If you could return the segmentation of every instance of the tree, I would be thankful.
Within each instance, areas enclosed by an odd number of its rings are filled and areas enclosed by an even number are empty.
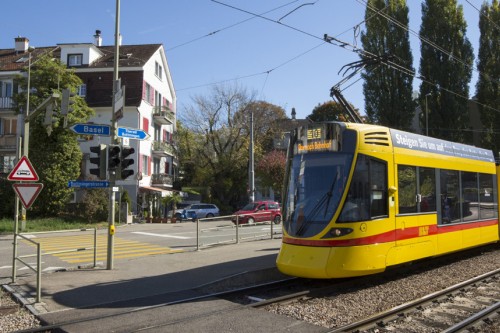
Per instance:
[[[256,167],[256,174],[260,181],[262,186],[269,187],[273,189],[279,196],[281,193],[283,187],[285,170],[286,158],[284,151],[274,150],[262,156]]]
[[[60,114],[60,109],[55,107],[53,117],[54,122],[50,136],[43,122],[46,112],[42,112],[30,122],[29,158],[37,172],[44,187],[31,209],[35,215],[44,216],[55,216],[63,211],[72,191],[67,185],[69,180],[77,179],[80,175],[82,155],[76,135],[63,126],[64,122]],[[65,65],[53,59],[49,54],[36,59],[33,63],[30,70],[31,84],[32,89],[30,93],[30,110],[34,110],[43,101],[54,92],[60,92],[64,88],[70,88],[74,93],[82,81],[70,70],[66,69]],[[72,107],[73,111],[68,115],[68,125],[79,122],[86,122],[94,111],[89,108],[81,97],[75,96]],[[26,107],[27,77],[20,77],[16,80],[23,91],[14,96],[19,113]]]
[[[250,115],[254,113],[254,142],[255,160],[257,161],[263,153],[271,149],[274,134],[278,129],[273,124],[274,120],[284,118],[286,114],[282,108],[263,101],[255,101],[253,95],[240,86],[214,86],[210,94],[206,96],[194,96],[192,105],[187,108],[182,121],[179,145],[180,151],[185,152],[189,163],[183,171],[183,178],[188,181],[183,184],[195,187],[202,185],[209,189],[210,197],[224,211],[230,211],[247,199],[250,132],[249,127]],[[192,172],[188,176],[187,171]]]
[[[311,120],[316,122],[329,121],[349,121],[345,114],[345,111],[341,104],[334,101],[328,101],[322,104],[319,104],[314,108],[312,112],[307,118]]]
[[[183,199],[181,195],[177,192],[171,192],[173,193],[169,195],[164,198],[163,199],[163,204],[166,205],[171,206],[172,208],[172,217],[174,217],[175,210],[177,209],[177,204],[181,202],[182,202]]]
[[[469,138],[466,130],[469,123],[467,104],[469,92],[468,85],[471,79],[473,58],[472,46],[466,36],[466,23],[464,19],[462,6],[457,6],[457,0],[426,0],[422,5],[422,23],[420,31],[420,36],[431,43],[421,42],[420,75],[425,79],[420,86],[420,104],[423,110],[425,106],[425,96],[429,94],[428,99],[428,108],[429,130],[429,135],[452,141],[467,142]]]
[[[362,74],[364,80],[363,89],[365,97],[365,111],[370,123],[383,125],[404,130],[410,129],[412,119],[414,114],[415,104],[412,98],[412,88],[413,76],[406,72],[402,72],[386,65],[382,64],[375,67],[369,65]],[[408,8],[405,0],[368,0],[365,13],[366,27],[366,32],[362,33],[361,39],[364,50],[376,56],[389,57],[390,61],[409,71],[413,71],[412,63],[413,59],[410,47],[408,29]],[[366,58],[367,54],[363,53],[362,58]]]
[[[490,6],[485,2],[481,8],[479,21],[480,35],[478,58],[477,68],[480,73],[476,86],[476,99],[480,103],[479,108],[481,116],[481,120],[486,131],[486,135],[482,136],[484,146],[489,148],[496,152],[500,151],[500,113],[492,109],[500,107],[500,28],[500,6],[498,0],[493,0]]]
[[[190,177],[192,181],[191,186],[197,186],[202,185],[210,189],[210,195],[223,210],[229,210],[239,202],[243,194],[246,193],[248,156],[248,134],[245,128],[245,124],[247,112],[247,107],[253,99],[244,88],[236,86],[214,86],[209,96],[194,96],[192,105],[187,108],[182,123],[192,134],[184,136],[192,141],[180,144],[185,147],[191,144],[191,157],[194,174]]]

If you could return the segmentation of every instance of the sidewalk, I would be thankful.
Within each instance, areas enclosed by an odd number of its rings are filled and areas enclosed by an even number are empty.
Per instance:
[[[275,266],[275,261],[282,239],[268,239],[214,247],[197,251],[151,256],[115,261],[113,271],[103,268],[74,270],[42,274],[42,302],[33,305],[36,293],[36,275],[32,275],[18,278],[15,284],[6,285],[22,297],[28,304],[32,304],[31,311],[37,314],[45,314],[69,309],[98,307],[103,304],[130,300],[126,306],[134,306],[134,299],[144,307],[144,301],[150,302],[154,300],[139,299],[142,297],[189,290],[202,287],[216,290],[220,287],[229,285],[241,286],[266,280],[287,278],[278,272]]]

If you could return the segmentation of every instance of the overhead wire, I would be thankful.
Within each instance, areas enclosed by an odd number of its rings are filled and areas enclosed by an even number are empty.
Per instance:
[[[477,72],[488,80],[492,80],[488,75],[474,68],[474,66],[468,64],[464,61],[449,51],[425,37],[416,32],[389,15],[376,10],[378,9],[371,5],[365,0],[355,0],[364,5],[372,11],[388,20],[393,23],[397,26],[406,31],[417,37],[420,41],[431,46],[444,54],[450,58],[461,64],[465,67],[473,71]]]
[[[477,72],[485,78],[491,81],[491,77],[488,75],[477,70],[472,66],[469,65],[462,60],[438,45],[433,42],[410,29],[397,20],[391,17],[390,15],[376,11],[374,7],[368,4],[367,0],[355,0],[360,3],[361,3],[371,10],[376,12],[377,15],[380,15],[401,28],[411,33],[416,36],[423,42],[433,47],[449,57],[455,60],[470,69]],[[500,112],[500,110],[488,105],[481,103],[476,100],[470,99],[476,104],[496,112]],[[444,87],[440,86],[439,88],[456,96],[469,100],[469,98]],[[436,84],[429,81],[424,77],[419,75],[415,75],[414,77],[426,83],[437,87]]]
[[[482,13],[480,9],[479,9],[473,4],[468,0],[465,0],[467,3],[477,11],[478,11],[479,14],[489,21],[494,26],[500,31],[500,27],[497,23],[492,20],[487,16]]]
[[[214,35],[225,30],[227,30],[234,27],[256,18],[258,17],[251,17],[235,23],[234,23],[224,27],[220,28],[202,36],[193,39],[183,43],[177,45],[170,48],[166,49],[166,51],[171,51],[183,46],[190,44],[197,41]],[[294,0],[287,3],[264,12],[260,15],[264,15],[282,8],[291,5],[291,4],[300,1],[298,0]]]

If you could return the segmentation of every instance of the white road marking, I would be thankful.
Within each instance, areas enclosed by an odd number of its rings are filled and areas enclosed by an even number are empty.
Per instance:
[[[190,237],[178,236],[170,235],[160,234],[144,232],[133,232],[131,233],[145,235],[149,236],[162,237],[167,238],[184,239],[190,239]]]

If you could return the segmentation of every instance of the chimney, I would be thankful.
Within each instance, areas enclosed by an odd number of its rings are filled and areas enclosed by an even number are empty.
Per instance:
[[[292,108],[291,114],[292,118],[292,120],[295,120],[296,118],[296,112],[295,108]]]
[[[19,36],[15,38],[15,49],[16,53],[22,52],[23,53],[27,51],[28,51],[29,45],[29,39],[25,37],[21,37]]]
[[[99,47],[102,46],[102,41],[101,32],[100,30],[96,30],[95,33],[94,37],[95,43],[95,45]]]

